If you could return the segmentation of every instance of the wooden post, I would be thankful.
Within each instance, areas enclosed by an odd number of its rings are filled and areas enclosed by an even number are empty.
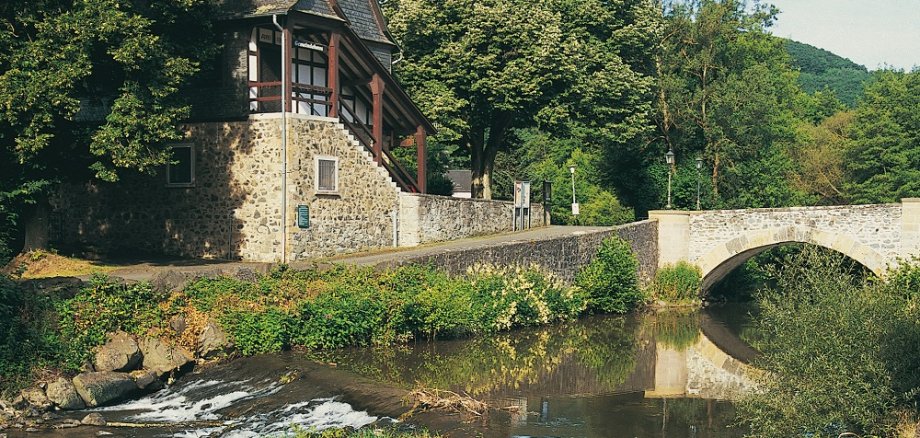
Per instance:
[[[335,118],[339,117],[339,57],[338,50],[340,34],[333,31],[330,35],[328,57],[328,79],[327,86],[331,88],[330,103],[330,109],[329,116]]]
[[[285,105],[284,112],[292,112],[293,89],[292,70],[293,48],[292,33],[290,29],[289,19],[285,20],[284,31],[284,40],[285,46],[282,51],[283,79],[286,83],[282,90],[286,90],[287,96],[284,96]]]
[[[426,153],[427,145],[427,134],[423,126],[418,126],[415,136],[415,141],[417,149],[417,185],[419,192],[423,194],[427,193],[426,183],[427,159]]]
[[[373,133],[373,151],[376,162],[380,163],[382,159],[383,133],[383,96],[385,85],[380,74],[374,74],[371,84],[371,89],[373,96],[372,135]]]

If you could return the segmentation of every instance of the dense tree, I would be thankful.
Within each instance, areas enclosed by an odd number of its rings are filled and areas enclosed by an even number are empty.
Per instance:
[[[830,90],[844,103],[851,107],[855,106],[857,98],[861,95],[864,84],[870,80],[871,76],[865,67],[825,50],[806,44],[790,40],[784,40],[785,47],[792,59],[793,67],[799,69],[800,73],[798,81],[804,91],[808,93],[824,90]]]
[[[817,125],[802,123],[799,132],[799,140],[795,148],[791,148],[791,154],[798,168],[792,175],[794,185],[804,192],[815,195],[819,204],[834,205],[845,204],[848,200],[844,191],[844,151],[850,142],[849,131],[854,116],[853,112],[842,111],[827,118]]]
[[[183,99],[182,89],[200,69],[201,61],[213,55],[215,46],[209,32],[209,0],[127,1],[105,0],[51,0],[38,2],[15,0],[0,4],[0,103],[0,153],[3,159],[0,183],[0,214],[10,217],[23,201],[35,198],[39,189],[81,166],[89,167],[93,176],[109,181],[117,180],[119,168],[151,172],[170,159],[163,143],[182,138],[176,125],[188,116],[189,108]]]
[[[857,108],[851,132],[852,141],[845,153],[846,191],[850,201],[858,203],[897,202],[900,198],[920,196],[920,70],[909,73],[890,71],[877,72],[874,81],[867,85],[864,95]]]
[[[483,2],[416,0],[392,0],[384,3],[392,31],[403,48],[405,59],[397,65],[396,72],[425,111],[439,126],[441,135],[432,141],[452,144],[469,153],[474,196],[491,198],[496,155],[509,143],[509,134],[513,129],[539,126],[554,131],[573,133],[589,129],[598,142],[627,144],[643,131],[650,108],[648,96],[651,81],[643,74],[654,41],[655,13],[648,1],[555,0],[537,3],[521,0],[491,0]]]
[[[695,156],[703,156],[717,205],[732,207],[753,207],[776,206],[800,202],[803,196],[786,182],[786,173],[794,166],[785,151],[795,139],[796,113],[794,108],[800,92],[795,82],[796,77],[781,41],[766,33],[776,13],[774,8],[756,3],[750,8],[743,0],[693,0],[667,3],[664,7],[667,25],[657,63],[659,83],[657,124],[660,155],[672,148],[681,160],[693,160]]]

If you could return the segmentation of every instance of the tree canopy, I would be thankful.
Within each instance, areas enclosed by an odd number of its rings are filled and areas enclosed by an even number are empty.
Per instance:
[[[452,144],[469,154],[474,196],[491,198],[493,188],[492,179],[497,153],[508,145],[510,130],[535,127],[576,135],[581,130],[590,129],[597,143],[630,143],[644,131],[650,107],[651,82],[647,74],[647,64],[655,41],[656,15],[650,4],[641,0],[610,2],[599,1],[555,0],[537,3],[521,0],[491,0],[483,2],[416,0],[392,0],[384,4],[391,30],[403,48],[404,60],[397,65],[396,73],[425,111],[439,126],[442,134],[432,141]]]
[[[190,114],[181,90],[191,82],[204,60],[212,56],[216,47],[211,33],[210,0],[125,1],[105,0],[49,0],[45,1],[11,0],[0,4],[0,156],[0,216],[10,223],[16,216],[17,205],[35,196],[40,189],[80,169],[90,169],[93,176],[109,181],[117,180],[119,168],[150,172],[169,160],[164,143],[182,138],[177,125]]]

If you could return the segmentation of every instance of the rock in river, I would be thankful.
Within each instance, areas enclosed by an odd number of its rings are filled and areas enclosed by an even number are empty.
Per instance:
[[[141,363],[141,352],[137,343],[132,336],[124,332],[118,332],[109,336],[106,344],[99,348],[96,354],[94,363],[96,371],[129,371],[134,369]]]
[[[46,391],[47,396],[50,401],[62,409],[69,410],[83,409],[85,405],[84,401],[77,392],[75,387],[71,381],[65,378],[60,378],[49,384]]]
[[[129,396],[138,389],[134,381],[129,374],[114,372],[91,372],[80,374],[73,378],[73,383],[77,391],[88,407],[93,407],[100,406],[112,401],[123,399]]]
[[[226,354],[230,346],[229,338],[225,332],[217,325],[213,322],[208,322],[204,328],[198,340],[198,353],[201,358],[208,359]]]
[[[193,361],[191,354],[181,348],[168,345],[155,338],[149,338],[143,340],[140,347],[144,356],[143,361],[143,367],[156,372],[161,375],[183,367]]]

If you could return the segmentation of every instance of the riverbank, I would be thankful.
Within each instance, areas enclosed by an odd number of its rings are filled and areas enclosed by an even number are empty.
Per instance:
[[[10,334],[0,349],[0,365],[4,378],[2,385],[8,396],[23,387],[29,387],[5,405],[22,413],[40,414],[49,409],[104,405],[151,391],[189,367],[216,359],[277,352],[292,348],[320,350],[349,346],[402,344],[410,340],[473,336],[573,319],[590,312],[626,312],[640,305],[643,298],[635,276],[637,264],[626,243],[611,239],[591,265],[577,275],[576,285],[568,286],[538,267],[479,266],[455,277],[421,266],[402,267],[382,272],[367,268],[338,266],[327,270],[294,271],[283,267],[266,274],[245,273],[240,277],[201,278],[169,291],[146,283],[129,284],[102,276],[94,277],[83,288],[67,283],[58,288],[25,291],[17,284],[5,280],[0,288],[5,302],[3,328]],[[15,423],[27,428],[37,416]]]
[[[686,286],[669,278],[685,279],[689,276],[664,277],[653,289],[641,290],[636,274],[638,263],[628,244],[615,238],[604,241],[593,262],[574,275],[575,285],[567,285],[538,266],[516,267],[476,266],[463,275],[452,276],[428,267],[408,266],[382,271],[367,267],[343,266],[297,271],[282,266],[264,274],[242,269],[234,276],[222,275],[157,284],[125,282],[116,278],[94,277],[84,286],[68,282],[24,291],[21,284],[3,283],[8,329],[19,341],[7,341],[0,349],[0,366],[7,377],[0,383],[16,410],[8,414],[31,414],[25,419],[6,414],[6,421],[25,428],[43,424],[39,419],[46,410],[101,406],[151,393],[185,371],[221,360],[289,350],[324,351],[343,347],[404,345],[411,340],[484,336],[514,329],[573,320],[592,313],[626,313],[653,302],[648,291],[687,294]]]

